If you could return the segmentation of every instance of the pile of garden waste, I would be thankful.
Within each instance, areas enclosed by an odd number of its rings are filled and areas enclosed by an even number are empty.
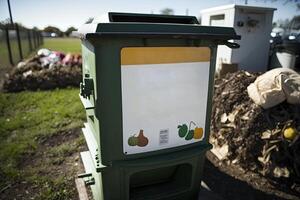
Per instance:
[[[234,73],[228,74],[224,78],[216,80],[212,114],[210,142],[214,145],[212,151],[219,160],[224,164],[238,166],[245,171],[251,171],[257,173],[266,178],[272,183],[283,185],[289,189],[300,192],[300,104],[290,104],[285,100],[269,108],[265,109],[255,103],[249,96],[247,89],[250,84],[254,82],[262,74],[254,73],[249,73],[245,71],[239,71]]]
[[[20,62],[11,72],[8,76],[4,83],[3,87],[4,91],[11,92],[17,92],[25,90],[44,90],[58,88],[64,88],[70,86],[80,87],[79,86],[82,76],[82,72],[81,68],[82,64],[82,59],[80,54],[65,54],[61,52],[53,51],[46,49],[40,49],[37,54],[27,60]]]

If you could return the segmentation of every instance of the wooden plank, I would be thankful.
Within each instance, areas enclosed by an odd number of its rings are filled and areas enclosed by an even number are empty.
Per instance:
[[[89,199],[86,187],[84,182],[82,178],[76,178],[75,181],[76,186],[79,196],[79,200],[89,200]]]

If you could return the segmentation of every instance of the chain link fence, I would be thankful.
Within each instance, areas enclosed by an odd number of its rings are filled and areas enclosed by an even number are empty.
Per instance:
[[[16,24],[13,25],[15,26],[9,26],[1,25],[0,28],[0,67],[5,67],[16,64],[21,60],[27,56],[39,46],[44,43],[43,42],[43,38],[41,34],[41,32],[31,29],[27,29],[22,27],[20,27]]]

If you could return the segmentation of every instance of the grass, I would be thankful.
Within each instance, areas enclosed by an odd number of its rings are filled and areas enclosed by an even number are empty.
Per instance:
[[[63,185],[67,184],[67,179],[63,179],[65,174],[56,177],[44,176],[36,176],[41,172],[46,173],[52,167],[56,170],[55,166],[62,163],[69,156],[75,152],[79,152],[78,148],[84,144],[84,140],[81,133],[79,137],[72,138],[61,144],[45,145],[40,145],[50,138],[82,126],[85,119],[85,114],[78,96],[79,89],[58,89],[60,90],[48,91],[30,92],[12,93],[8,94],[0,93],[0,176],[1,180],[0,185],[0,190],[5,187],[21,180],[29,183],[44,184],[49,185],[45,188],[41,186],[41,191],[37,194],[36,199],[59,199],[58,196],[61,195],[68,197],[70,191],[74,192],[72,188],[65,191],[57,190],[58,186],[68,189]],[[28,158],[35,160],[24,166],[24,163]],[[73,179],[75,177],[68,177]]]
[[[46,48],[51,50],[60,51],[67,53],[81,53],[80,39],[76,38],[45,38],[44,41],[42,48]]]
[[[60,89],[49,91],[43,91],[31,92],[27,91],[18,93],[0,93],[0,199],[46,199],[50,200],[63,199],[76,199],[77,195],[74,184],[74,176],[78,171],[79,167],[75,165],[80,161],[78,154],[85,146],[85,142],[79,128],[82,127],[85,120],[85,113],[78,96],[79,88],[70,88],[68,89]],[[46,48],[57,51],[61,51],[65,53],[81,53],[80,39],[71,38],[45,38],[42,48]]]

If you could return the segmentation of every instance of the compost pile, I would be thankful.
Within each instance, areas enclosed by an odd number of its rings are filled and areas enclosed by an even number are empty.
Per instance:
[[[247,88],[250,83],[254,82],[260,74],[253,74],[243,71],[239,71],[231,74],[227,74],[225,78],[216,80],[212,114],[210,142],[214,145],[213,153],[225,164],[235,164],[245,171],[250,170],[264,176],[273,183],[284,185],[293,190],[300,191],[299,183],[300,179],[300,106],[289,104],[285,102],[268,109],[264,109],[254,103],[249,97],[247,92]],[[298,131],[296,137],[289,139],[285,138],[283,132],[290,127]]]
[[[40,49],[36,55],[29,59],[25,61],[19,63],[11,72],[8,76],[7,80],[5,80],[3,87],[4,91],[11,92],[17,92],[25,90],[44,90],[58,88],[64,88],[69,86],[73,86],[78,87],[80,83],[82,76],[82,72],[81,68],[82,64],[82,60],[81,55],[77,54],[66,54],[59,52],[55,51],[51,51],[47,49]]]

